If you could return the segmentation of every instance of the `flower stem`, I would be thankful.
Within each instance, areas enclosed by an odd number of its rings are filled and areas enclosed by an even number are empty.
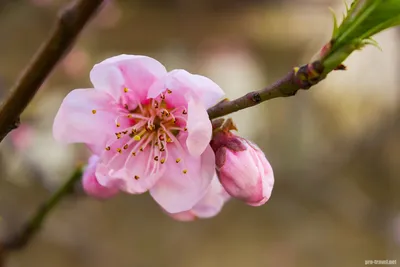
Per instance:
[[[18,232],[12,235],[2,242],[0,242],[0,260],[3,255],[3,259],[6,252],[17,250],[24,248],[32,239],[37,233],[40,229],[51,210],[66,196],[72,192],[77,181],[81,180],[82,172],[82,167],[80,166],[76,168],[76,169],[59,189],[46,201],[39,207],[33,215],[23,226]]]

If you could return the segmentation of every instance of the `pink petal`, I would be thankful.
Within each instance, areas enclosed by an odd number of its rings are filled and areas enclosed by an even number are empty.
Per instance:
[[[130,145],[127,149],[123,149],[124,145],[131,139],[127,136],[119,140],[110,145],[110,151],[103,150],[97,170],[98,172],[97,177],[100,184],[106,186],[110,184],[118,183],[120,190],[133,194],[139,194],[147,191],[153,186],[164,173],[166,166],[161,164],[160,163],[158,169],[153,168],[155,163],[154,158],[153,160],[154,155],[150,155],[149,147],[145,148],[144,151],[137,152],[135,157],[131,153],[131,149],[135,144]],[[121,148],[121,153],[116,152],[118,148]]]
[[[168,213],[176,213],[189,210],[205,195],[212,180],[215,170],[215,156],[210,146],[208,146],[202,155],[198,157],[191,156],[187,153],[183,155],[177,151],[172,149],[168,149],[169,154],[169,158],[166,163],[168,170],[150,190],[152,196],[158,204],[164,208]],[[184,164],[188,171],[185,175],[182,171],[182,167]],[[177,164],[174,159],[179,157],[183,160]]]
[[[200,218],[208,218],[216,216],[221,210],[225,202],[228,198],[224,195],[224,190],[222,186],[219,182],[217,176],[215,175],[211,183],[211,185],[206,194],[192,209],[193,214]]]
[[[105,187],[99,184],[95,175],[95,172],[96,168],[99,158],[97,155],[94,155],[89,158],[89,163],[84,172],[82,179],[82,184],[83,188],[87,194],[92,196],[95,197],[104,199],[105,198],[109,198],[117,194],[119,190],[115,187]]]
[[[95,65],[90,74],[90,78],[95,88],[101,90],[105,91],[112,95],[117,101],[123,95],[136,100],[141,101],[147,98],[148,91],[154,82],[168,74],[165,68],[161,63],[154,59],[146,56],[126,55],[120,55],[109,58]],[[128,88],[128,93],[124,93],[124,88]]]
[[[115,110],[112,108],[113,100],[109,95],[97,90],[91,89],[77,89],[72,91],[65,97],[55,118],[53,126],[53,132],[54,138],[58,141],[66,143],[75,143],[79,142],[88,144],[94,151],[93,152],[100,153],[104,148],[107,140],[116,130],[114,119],[116,118]],[[96,114],[93,114],[92,110],[96,110]]]
[[[218,102],[218,100],[224,96],[224,93],[218,85],[208,78],[200,75],[195,75],[183,70],[180,69],[169,72],[164,81],[160,81],[149,90],[148,98],[154,98],[167,89],[170,89],[173,93],[174,97],[169,100],[169,103],[175,106],[186,106],[189,99],[193,98],[198,99],[203,104],[205,108],[209,108]]]
[[[192,100],[189,101],[188,108],[188,118],[187,122],[188,136],[186,140],[186,144],[188,148],[190,154],[194,156],[199,156],[206,148],[209,144],[212,136],[212,125],[210,121],[208,116],[207,111],[203,105],[198,101]]]
[[[197,218],[193,213],[192,211],[185,211],[177,213],[170,214],[172,213],[168,213],[169,216],[178,221],[187,222],[196,220]]]

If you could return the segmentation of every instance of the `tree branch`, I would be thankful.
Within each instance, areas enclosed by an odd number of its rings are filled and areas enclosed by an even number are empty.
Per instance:
[[[18,127],[19,121],[19,117],[32,99],[44,81],[59,61],[69,50],[74,41],[83,28],[100,7],[104,0],[80,0],[65,8],[61,14],[53,30],[48,38],[40,48],[28,66],[14,85],[9,95],[0,108],[0,143],[10,131]]]
[[[20,231],[6,238],[6,240],[0,243],[0,261],[3,257],[4,260],[4,254],[11,251],[18,250],[24,248],[40,229],[44,221],[49,213],[64,197],[72,192],[77,181],[79,181],[82,176],[82,167],[78,167],[58,190],[44,203],[38,208],[34,214],[23,226]]]
[[[282,78],[270,86],[258,91],[254,91],[236,99],[231,101],[227,100],[223,101],[208,109],[208,114],[211,120],[212,119],[219,117],[250,107],[254,106],[268,100],[279,97],[287,97],[295,95],[298,90],[302,89],[306,90],[318,83],[325,78],[327,74],[322,75],[324,69],[320,61],[316,61],[314,62],[294,69],[288,73]],[[342,65],[337,68],[340,69],[345,69]]]

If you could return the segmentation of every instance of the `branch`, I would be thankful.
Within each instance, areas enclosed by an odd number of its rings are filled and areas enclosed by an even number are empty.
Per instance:
[[[18,127],[19,121],[19,117],[32,99],[40,87],[52,70],[63,56],[68,52],[77,37],[83,28],[99,8],[104,0],[80,0],[64,9],[59,18],[53,30],[48,38],[40,48],[30,63],[12,89],[9,95],[0,108],[0,143],[10,131]]]
[[[40,229],[44,221],[49,213],[64,197],[72,192],[77,181],[79,181],[82,175],[82,168],[78,167],[60,188],[44,203],[39,207],[31,218],[24,225],[21,230],[9,237],[4,241],[0,243],[0,260],[3,258],[5,253],[8,252],[21,249],[25,247],[32,239],[37,233]]]
[[[250,107],[254,106],[268,100],[279,97],[287,97],[295,95],[298,90],[302,89],[306,90],[318,83],[325,78],[327,74],[323,74],[324,68],[320,61],[316,61],[311,64],[304,65],[298,68],[295,68],[282,78],[270,86],[258,91],[254,91],[236,99],[231,101],[227,100],[223,101],[208,109],[208,114],[211,120],[212,119],[219,117]]]

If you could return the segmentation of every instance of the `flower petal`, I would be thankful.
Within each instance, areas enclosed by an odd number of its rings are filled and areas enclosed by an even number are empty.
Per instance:
[[[168,213],[176,213],[189,210],[205,195],[209,187],[215,172],[215,156],[210,146],[208,146],[202,155],[198,157],[191,156],[187,153],[186,155],[179,155],[183,161],[177,164],[173,159],[179,156],[178,155],[177,151],[172,149],[168,150],[170,154],[169,159],[166,163],[168,171],[160,179],[150,190],[152,196],[158,204],[164,208]],[[184,164],[188,171],[185,175],[182,171],[182,165]]]
[[[89,145],[95,153],[102,151],[108,138],[117,130],[114,121],[117,116],[114,109],[112,108],[113,100],[109,95],[103,92],[92,89],[77,89],[72,91],[65,97],[55,118],[53,126],[53,132],[54,138],[58,141],[66,143],[85,143]]]
[[[209,108],[218,102],[218,100],[224,96],[224,93],[220,87],[209,78],[199,75],[192,74],[184,70],[179,69],[169,72],[163,81],[161,81],[152,87],[149,91],[148,97],[153,99],[167,89],[170,89],[173,93],[174,97],[166,101],[175,106],[186,106],[189,99],[192,98],[198,99],[203,104],[205,108]]]
[[[228,198],[224,195],[225,191],[219,181],[217,176],[215,175],[211,183],[211,185],[206,194],[192,209],[193,214],[200,218],[208,218],[216,216],[221,210],[225,202]]]
[[[129,136],[115,141],[114,143],[110,145],[110,150],[106,150],[102,153],[97,171],[98,171],[97,177],[100,184],[104,186],[118,182],[120,190],[133,194],[139,194],[145,192],[153,186],[163,174],[165,170],[165,165],[160,164],[156,165],[154,164],[159,163],[153,160],[154,155],[150,153],[150,148],[148,147],[141,151],[135,150],[135,156],[133,156],[131,148],[135,146],[135,143],[128,146],[125,150],[124,147],[131,139]]]
[[[112,95],[116,100],[120,100],[121,96],[128,97],[135,100],[142,101],[147,98],[148,91],[153,83],[167,74],[165,67],[161,63],[154,59],[146,56],[126,55],[121,55],[109,58],[95,65],[90,74],[90,78],[95,88],[101,90],[105,91]],[[127,88],[128,92],[123,91]]]
[[[106,199],[104,198],[109,198],[117,194],[119,190],[115,187],[105,187],[99,184],[95,175],[95,172],[96,168],[99,158],[97,155],[94,155],[89,158],[89,163],[85,170],[83,174],[82,181],[82,185],[84,190],[87,194],[97,198]]]
[[[190,154],[194,156],[200,156],[209,144],[211,140],[212,134],[212,125],[210,121],[208,116],[207,111],[201,102],[191,99],[188,104],[188,117],[187,122],[188,136],[186,140],[186,144]]]

